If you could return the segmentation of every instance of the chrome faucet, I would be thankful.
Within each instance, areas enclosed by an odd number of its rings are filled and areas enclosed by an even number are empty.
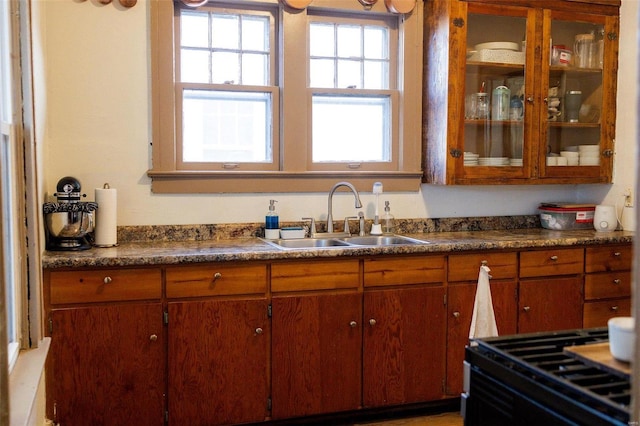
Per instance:
[[[332,202],[333,195],[337,188],[344,186],[350,189],[354,195],[355,199],[355,208],[361,208],[362,204],[358,193],[355,187],[351,183],[342,181],[344,182],[339,182],[334,185],[329,192],[328,201],[327,229],[327,233],[334,233],[333,227]]]

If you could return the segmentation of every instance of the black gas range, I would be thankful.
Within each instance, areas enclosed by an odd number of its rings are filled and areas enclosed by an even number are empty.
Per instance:
[[[598,367],[594,364],[585,362],[564,352],[564,347],[608,342],[608,328],[596,328],[515,335],[503,337],[476,339],[465,351],[465,391],[462,396],[461,405],[465,426],[491,426],[612,425],[630,425],[631,379],[628,374]]]

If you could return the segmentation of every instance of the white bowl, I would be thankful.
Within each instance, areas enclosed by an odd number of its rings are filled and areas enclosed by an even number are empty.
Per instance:
[[[613,357],[620,361],[629,362],[633,359],[635,344],[635,321],[633,317],[615,317],[608,320],[609,341],[610,351]]]
[[[561,151],[560,154],[561,156],[569,158],[575,158],[579,157],[579,153],[578,152],[568,151]]]

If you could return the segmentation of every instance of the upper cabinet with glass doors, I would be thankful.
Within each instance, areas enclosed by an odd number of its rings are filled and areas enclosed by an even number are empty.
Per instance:
[[[424,124],[425,128],[424,169],[426,182],[445,184],[530,184],[610,182],[613,162],[619,10],[619,0],[570,1],[432,0],[425,4],[425,97]]]

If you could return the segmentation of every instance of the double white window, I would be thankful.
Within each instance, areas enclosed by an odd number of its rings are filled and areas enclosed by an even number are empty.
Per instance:
[[[270,180],[294,182],[288,186],[292,191],[312,189],[297,179],[301,173],[313,173],[306,179],[319,180],[366,172],[368,179],[380,178],[376,173],[389,173],[388,179],[411,180],[417,188],[420,179],[421,109],[421,1],[410,16],[388,13],[382,4],[377,9],[365,8],[356,0],[327,1],[327,6],[310,7],[301,12],[293,13],[273,0],[254,2],[220,2],[213,0],[197,8],[188,7],[179,1],[173,2],[172,41],[164,35],[152,36],[154,68],[154,164],[149,174],[154,180],[154,191],[181,192],[177,181],[187,176],[200,191],[215,190],[246,192],[251,189],[237,181],[221,188],[220,182],[241,175],[245,184],[248,177],[263,178],[267,172]],[[159,31],[167,30],[166,2],[152,2],[152,18],[157,19]],[[262,187],[254,182],[249,187],[260,193]]]

